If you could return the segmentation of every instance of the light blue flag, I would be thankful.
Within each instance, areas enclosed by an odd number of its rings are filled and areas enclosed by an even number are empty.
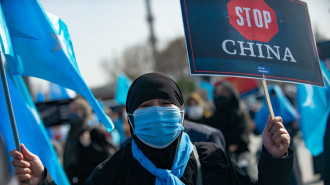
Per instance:
[[[50,82],[49,85],[49,96],[50,100],[57,100],[66,99],[70,99],[70,97],[67,91],[64,87]]]
[[[14,53],[12,46],[11,40],[9,36],[8,30],[5,18],[3,14],[2,7],[0,3],[0,32],[1,50],[2,52],[6,58],[8,65],[10,62],[10,65],[18,69],[19,64],[17,63],[20,61]]]
[[[297,104],[298,110],[300,114],[300,128],[306,146],[313,156],[317,156],[324,151],[324,137],[327,124],[327,120],[329,116],[330,112],[330,89],[327,80],[325,80],[325,88],[316,86],[297,84]],[[325,77],[324,78],[330,79],[330,75],[328,70],[322,62],[320,62],[323,73]]]
[[[214,95],[213,96],[214,92],[214,88],[213,85],[209,83],[202,80],[202,81],[199,82],[198,85],[200,88],[204,88],[208,93],[208,97],[210,101],[213,101]]]
[[[281,89],[278,85],[270,85],[268,88],[270,99],[275,116],[281,116],[283,121],[284,126],[297,120],[298,116],[297,112],[289,101],[283,93]],[[267,105],[266,101],[265,99],[263,105],[260,109],[256,114],[254,118],[256,126],[257,132],[262,133],[266,125],[266,124],[269,114],[268,106]],[[275,92],[276,96],[271,95],[273,90]]]
[[[126,100],[129,88],[132,83],[132,82],[124,73],[120,73],[117,78],[117,85],[115,95],[115,99],[118,104],[122,105],[126,105]]]
[[[36,96],[35,101],[37,103],[45,102],[45,97],[43,92],[42,91],[38,91]]]
[[[10,69],[14,75],[16,74],[35,77],[47,80],[73,90],[86,98],[89,103],[100,120],[109,132],[113,129],[113,125],[110,119],[105,114],[81,76],[76,61],[72,45],[67,26],[65,24],[62,20],[55,16],[45,12],[38,0],[3,0],[2,3],[4,15],[6,19],[14,50],[21,60],[21,62],[17,62],[13,65],[9,64]]]
[[[16,112],[16,122],[18,131],[21,139],[28,148],[34,153],[38,155],[56,181],[61,184],[68,185],[69,182],[53,148],[45,131],[45,129],[37,112],[34,104],[22,79],[21,76],[15,76],[9,75],[8,82],[14,113]],[[11,127],[2,84],[0,83],[0,131],[5,141],[6,147],[8,152],[11,150],[16,148]],[[4,18],[1,3],[0,6],[0,25],[1,49],[6,57],[7,63],[14,66],[18,66],[20,60],[14,53],[8,32],[6,22]]]
[[[25,101],[26,97],[30,99],[29,102],[33,102],[29,94],[21,95],[22,92],[26,92],[26,88],[20,90],[16,89],[24,85],[24,83],[20,76],[16,76],[11,78],[7,78],[9,87],[12,104],[15,115],[16,122],[20,140],[21,140],[30,151],[39,156],[41,160],[48,170],[51,175],[58,184],[69,185],[69,182],[66,176],[64,171],[59,162],[56,154],[50,142],[42,122],[35,107],[33,103],[29,105],[29,103]],[[8,152],[13,149],[15,149],[15,144],[12,131],[6,104],[3,88],[1,83],[0,88],[0,131],[4,138]],[[15,87],[11,79],[15,77],[15,84],[20,83],[19,87]]]

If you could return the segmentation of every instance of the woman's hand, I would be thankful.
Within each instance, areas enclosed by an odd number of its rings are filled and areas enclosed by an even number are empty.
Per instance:
[[[282,123],[282,118],[278,116],[271,120],[270,116],[269,115],[267,122],[267,124],[263,131],[262,136],[263,144],[266,149],[272,156],[279,157],[283,157],[286,153],[288,150],[290,143],[291,139],[290,136],[285,128]]]
[[[13,157],[12,164],[14,168],[14,173],[16,178],[17,178],[19,185],[38,185],[40,182],[45,169],[41,161],[37,155],[35,155],[28,150],[22,143],[21,146],[22,153],[21,153],[16,150],[12,150],[9,154]]]

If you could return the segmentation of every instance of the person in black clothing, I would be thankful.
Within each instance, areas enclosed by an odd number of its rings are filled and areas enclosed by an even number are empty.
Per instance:
[[[70,115],[71,127],[67,137],[64,150],[63,161],[63,166],[67,176],[68,176],[69,180],[72,185],[82,185],[96,166],[106,159],[111,156],[116,152],[116,148],[109,139],[106,134],[106,130],[101,128],[96,127],[92,127],[88,125],[88,121],[92,112],[90,107],[87,101],[81,97],[77,97],[74,101],[70,103],[71,117]]]
[[[288,185],[293,161],[293,151],[289,148],[290,138],[284,127],[280,122],[280,117],[277,117],[272,120],[268,119],[267,127],[263,134],[264,149],[259,162],[259,178],[257,182],[252,182],[247,175],[243,172],[231,161],[223,150],[213,143],[201,142],[193,145],[185,132],[183,132],[183,100],[181,92],[175,82],[169,77],[163,74],[157,73],[148,73],[137,78],[132,84],[128,93],[126,106],[133,140],[131,144],[128,144],[114,155],[96,167],[92,174],[84,184],[90,185],[115,184],[132,184],[137,185],[160,184],[199,184],[250,185],[254,184],[259,185]],[[34,163],[41,164],[41,160],[33,160],[31,165],[30,155],[34,155],[29,153],[22,147],[23,155],[12,149],[11,156],[14,158],[12,162],[17,177],[19,181],[26,180],[43,184],[50,184],[55,182],[50,180],[50,176],[45,168],[38,168],[38,175],[34,176],[28,175]],[[27,155],[28,162],[23,160],[23,156]],[[280,148],[279,143],[282,143],[284,147]],[[31,172],[35,175],[36,168]]]
[[[247,116],[241,106],[239,97],[238,93],[234,87],[227,81],[221,81],[215,84],[214,93],[214,100],[215,110],[213,116],[208,119],[206,119],[204,123],[212,127],[219,129],[224,135],[226,143],[226,151],[234,162],[236,162],[244,171],[248,172],[249,167],[250,155],[248,147],[249,142],[249,138],[248,133],[249,133]]]

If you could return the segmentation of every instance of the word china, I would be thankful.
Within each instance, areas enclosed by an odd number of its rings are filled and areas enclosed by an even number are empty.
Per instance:
[[[271,47],[270,45],[258,43],[249,42],[237,41],[237,45],[234,40],[231,40],[227,39],[229,40],[224,40],[222,43],[222,50],[227,54],[232,55],[236,55],[254,57],[269,59],[271,60],[276,59],[280,61],[284,61],[297,62],[293,56],[289,48],[288,47],[284,48],[280,48],[280,46],[275,46]]]

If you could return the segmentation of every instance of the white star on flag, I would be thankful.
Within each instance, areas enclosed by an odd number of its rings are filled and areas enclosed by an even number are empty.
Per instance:
[[[68,52],[66,46],[66,44],[64,42],[63,34],[60,34],[50,33],[53,38],[56,42],[56,44],[52,50],[52,52],[57,52],[55,51],[63,50],[63,52],[67,55],[65,56],[69,57]]]

